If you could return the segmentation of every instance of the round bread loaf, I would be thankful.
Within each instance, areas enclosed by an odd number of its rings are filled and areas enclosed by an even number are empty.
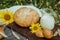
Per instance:
[[[19,9],[15,12],[14,17],[14,21],[19,25],[23,27],[28,27],[33,23],[37,23],[39,21],[39,17],[38,12],[31,8],[23,7]]]

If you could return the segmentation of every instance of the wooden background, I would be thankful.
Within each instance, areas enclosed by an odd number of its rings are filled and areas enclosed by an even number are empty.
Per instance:
[[[36,34],[32,34],[28,28],[23,28],[18,25],[14,22],[8,25],[9,28],[13,27],[12,28],[12,29],[24,36],[30,40],[60,40],[60,36],[56,35],[58,36],[54,37],[51,39],[39,38],[34,35]],[[54,33],[59,27],[60,29],[60,26],[56,24],[54,29],[53,30]]]

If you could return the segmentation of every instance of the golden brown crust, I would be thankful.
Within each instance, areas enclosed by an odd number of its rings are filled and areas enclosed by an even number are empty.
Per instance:
[[[32,23],[36,23],[39,19],[39,17],[38,13],[34,10],[30,8],[28,8],[24,7],[19,9],[15,12],[14,17],[14,21],[19,25],[23,27],[27,27],[31,25]]]
[[[0,32],[3,32],[4,34],[4,29],[3,25],[0,25]],[[3,38],[3,37],[0,33],[0,40]]]
[[[53,37],[53,32],[50,30],[46,28],[43,28],[43,33],[45,38],[50,39]]]
[[[1,36],[0,34],[0,40],[3,38],[2,34]]]
[[[44,37],[43,32],[43,30],[38,30],[35,34],[36,36],[40,38],[40,37]]]

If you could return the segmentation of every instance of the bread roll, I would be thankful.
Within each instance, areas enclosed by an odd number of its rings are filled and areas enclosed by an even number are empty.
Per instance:
[[[43,30],[37,30],[39,31],[35,32],[35,35],[40,38],[43,37],[44,37],[43,32]]]
[[[23,27],[28,27],[33,23],[37,23],[39,19],[39,17],[38,12],[31,8],[23,7],[19,9],[15,12],[14,17],[14,21],[19,25]]]
[[[43,28],[43,33],[45,38],[50,39],[53,37],[53,31],[50,30],[46,28]]]
[[[3,32],[4,34],[4,28],[2,24],[0,24],[0,32]],[[0,33],[0,40],[3,38],[3,37]]]

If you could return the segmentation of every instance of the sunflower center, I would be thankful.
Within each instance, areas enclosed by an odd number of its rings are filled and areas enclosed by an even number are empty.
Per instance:
[[[9,14],[5,14],[4,17],[5,20],[10,20],[10,18],[11,18]]]
[[[37,27],[34,27],[34,30],[37,30]]]

